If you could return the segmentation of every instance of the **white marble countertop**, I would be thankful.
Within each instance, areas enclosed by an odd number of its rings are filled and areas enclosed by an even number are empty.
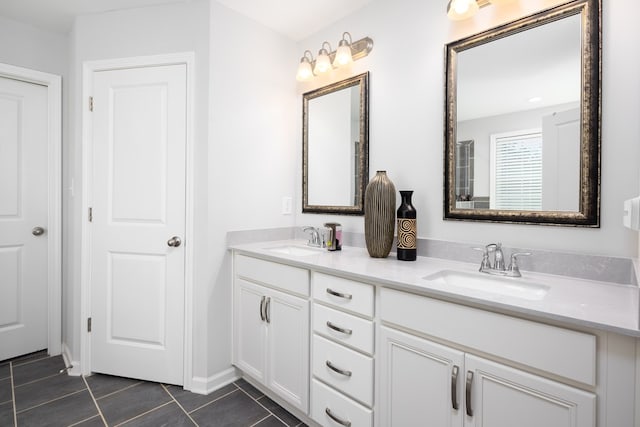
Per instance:
[[[229,249],[254,256],[316,271],[332,274],[429,296],[509,314],[521,314],[533,319],[558,321],[566,324],[615,332],[640,338],[639,287],[632,285],[621,285],[553,275],[522,271],[522,278],[497,278],[508,286],[510,281],[517,285],[522,282],[542,285],[548,288],[546,294],[539,300],[522,298],[480,288],[472,289],[447,285],[440,280],[428,280],[424,278],[444,270],[460,272],[482,279],[493,277],[477,271],[479,265],[433,258],[420,257],[414,262],[397,261],[394,253],[383,259],[370,257],[365,248],[343,247],[341,251],[332,252],[322,249],[315,249],[298,256],[274,252],[273,248],[292,246],[307,248],[305,241],[286,240],[233,245]]]

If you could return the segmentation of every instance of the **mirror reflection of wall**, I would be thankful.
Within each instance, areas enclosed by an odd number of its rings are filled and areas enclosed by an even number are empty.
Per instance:
[[[354,178],[358,175],[356,157],[360,129],[359,122],[359,86],[343,89],[309,101],[309,120],[308,124],[309,140],[308,155],[309,153],[308,170],[309,183],[308,192],[308,203],[314,205],[340,205],[347,206],[355,204],[356,190],[356,182]]]

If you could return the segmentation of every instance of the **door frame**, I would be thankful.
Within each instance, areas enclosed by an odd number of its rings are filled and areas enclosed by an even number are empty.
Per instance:
[[[186,170],[185,209],[186,215],[185,244],[185,282],[184,297],[183,388],[189,391],[192,387],[193,319],[193,269],[194,205],[193,138],[194,96],[194,70],[195,56],[193,51],[169,54],[88,61],[83,62],[81,107],[82,111],[82,198],[81,261],[80,312],[80,368],[78,373],[88,376],[91,372],[91,335],[87,329],[88,320],[91,316],[91,260],[90,253],[92,234],[88,219],[88,211],[92,194],[92,142],[93,121],[89,106],[89,100],[93,90],[93,73],[99,71],[183,64],[186,65],[187,102],[186,109]]]
[[[47,343],[49,355],[60,355],[62,350],[62,214],[62,81],[61,76],[7,64],[0,63],[0,77],[41,85],[47,88],[47,104],[48,127],[47,132],[48,160],[48,221],[47,225],[48,247],[48,269],[47,273],[48,303],[48,336]]]

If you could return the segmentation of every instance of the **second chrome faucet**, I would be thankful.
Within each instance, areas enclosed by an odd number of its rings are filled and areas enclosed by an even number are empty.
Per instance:
[[[482,248],[472,248],[476,250],[483,252],[483,256],[479,270],[479,271],[484,273],[512,277],[522,277],[518,264],[518,256],[530,256],[532,254],[528,252],[515,252],[511,254],[509,266],[506,267],[501,243],[491,243]],[[491,256],[493,254],[493,261],[492,263]]]

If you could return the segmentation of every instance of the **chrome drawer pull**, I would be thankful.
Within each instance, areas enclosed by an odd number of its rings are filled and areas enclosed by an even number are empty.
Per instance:
[[[328,327],[336,331],[343,333],[347,335],[352,335],[352,330],[350,329],[343,328],[335,325],[329,321],[326,322],[326,323]]]
[[[340,418],[333,414],[329,408],[327,407],[325,410],[325,412],[331,419],[337,423],[346,427],[350,427],[351,426],[351,422]]]
[[[326,362],[326,366],[330,368],[332,370],[337,373],[345,376],[350,377],[352,376],[352,372],[338,368],[332,364],[328,359]]]
[[[454,365],[452,370],[451,381],[451,400],[452,406],[454,410],[458,410],[459,408],[459,403],[457,397],[457,384],[459,371],[459,367],[455,365]]]
[[[473,383],[473,374],[472,370],[467,372],[466,381],[466,391],[465,389],[466,400],[465,405],[466,403],[466,414],[470,417],[474,416],[473,415],[473,411],[471,405],[472,381]]]
[[[338,297],[350,300],[352,299],[352,295],[350,294],[343,293],[337,292],[329,288],[327,288],[326,291],[329,294]]]
[[[271,323],[271,317],[270,311],[271,297],[267,297],[265,304],[265,319],[267,323]]]

